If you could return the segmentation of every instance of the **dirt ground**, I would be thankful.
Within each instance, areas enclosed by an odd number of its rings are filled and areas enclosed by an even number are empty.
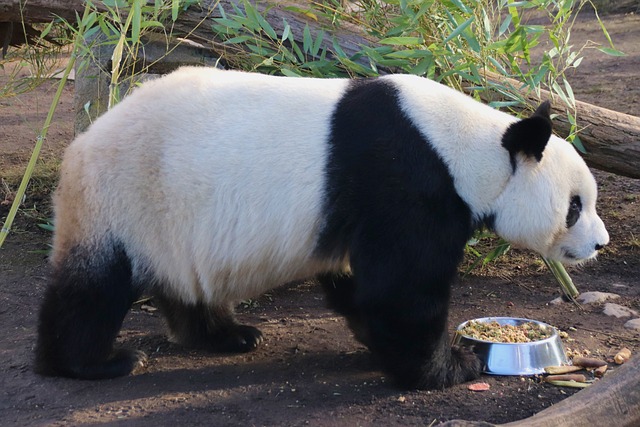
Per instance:
[[[540,383],[539,378],[482,376],[492,389],[481,393],[469,391],[466,384],[439,391],[399,391],[387,382],[366,350],[354,341],[343,320],[325,308],[322,292],[310,283],[289,285],[239,307],[239,320],[258,326],[265,333],[265,344],[252,354],[224,356],[184,350],[166,341],[161,316],[138,303],[126,319],[119,341],[124,345],[143,349],[150,357],[149,367],[139,375],[104,381],[82,381],[39,377],[32,372],[32,352],[35,341],[36,315],[48,272],[45,253],[51,234],[37,227],[48,215],[47,179],[53,174],[62,149],[72,137],[73,111],[72,107],[73,85],[69,84],[51,129],[36,182],[0,255],[0,425],[11,426],[104,424],[134,426],[183,425],[232,426],[385,426],[432,425],[451,419],[482,420],[497,424],[526,418],[577,392]],[[640,334],[623,326],[628,319],[604,316],[602,304],[582,306],[548,304],[559,295],[559,287],[536,255],[513,250],[506,258],[459,280],[454,286],[450,319],[450,329],[466,319],[484,316],[516,316],[543,320],[569,333],[566,348],[602,357],[612,356],[623,345],[640,352]],[[581,291],[613,292],[621,296],[614,302],[640,312],[640,181],[594,171],[600,187],[599,209],[610,233],[612,241],[596,262],[569,271]],[[611,58],[592,50],[571,80],[578,99],[626,113],[640,116],[640,15],[609,15],[604,18],[618,49],[627,52],[627,57]],[[24,165],[47,111],[56,82],[50,82],[25,95],[0,99],[0,169],[0,202],[12,196],[11,174]],[[576,45],[592,37],[601,42],[596,22],[587,17],[581,19],[571,38]],[[9,205],[0,204],[0,217],[5,218]],[[603,380],[615,381],[615,372]]]

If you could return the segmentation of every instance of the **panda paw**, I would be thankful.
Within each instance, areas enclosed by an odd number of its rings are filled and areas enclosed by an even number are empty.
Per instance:
[[[92,380],[110,379],[132,374],[137,374],[144,370],[148,365],[148,359],[146,354],[141,351],[134,351],[127,349],[118,349],[113,351],[107,359],[99,362],[71,364],[70,366],[59,366],[52,372],[40,372],[45,375],[64,376],[72,378]]]
[[[130,374],[138,374],[144,371],[148,366],[148,359],[147,354],[141,351],[138,350],[131,352],[131,359],[133,366]]]
[[[475,353],[470,348],[462,346],[451,346],[451,352],[452,358],[448,385],[453,385],[473,380],[479,377],[482,370],[482,363]]]
[[[412,370],[409,362],[402,370],[397,372],[398,385],[403,388],[412,389],[443,389],[458,384],[473,380],[479,377],[481,373],[482,363],[474,353],[468,348],[453,346],[443,352],[448,355],[443,358],[433,357],[429,360],[423,361],[418,370],[421,373],[416,375]]]
[[[261,331],[254,327],[246,325],[235,325],[221,333],[216,337],[213,338],[210,344],[210,350],[218,352],[242,353],[254,350],[263,342],[263,335]]]

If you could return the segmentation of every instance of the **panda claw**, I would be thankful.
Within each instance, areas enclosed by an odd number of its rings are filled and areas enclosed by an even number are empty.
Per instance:
[[[144,371],[148,367],[149,361],[148,357],[146,353],[142,351],[137,350],[133,352],[132,357],[136,359],[133,364],[133,367],[131,373],[135,375],[140,373]]]
[[[256,328],[251,326],[243,325],[239,325],[236,332],[238,337],[238,347],[239,351],[246,352],[256,349],[264,340],[262,332]]]
[[[209,346],[208,346],[211,351],[217,352],[240,353],[245,353],[256,349],[264,340],[262,332],[258,329],[254,327],[246,325],[235,325],[232,329],[225,331],[224,336],[220,332],[219,336],[213,338]]]

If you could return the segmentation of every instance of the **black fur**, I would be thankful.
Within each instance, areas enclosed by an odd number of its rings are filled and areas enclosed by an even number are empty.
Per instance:
[[[35,369],[39,374],[51,376],[63,376],[82,379],[105,379],[126,375],[145,363],[147,357],[141,352],[123,349],[113,350],[113,344],[128,310],[144,288],[155,294],[155,299],[166,318],[173,339],[182,346],[222,352],[246,352],[254,349],[262,340],[262,333],[254,327],[237,324],[231,308],[208,306],[202,303],[190,305],[164,295],[158,285],[150,287],[151,280],[145,283],[133,283],[130,259],[120,245],[108,241],[99,248],[74,248],[68,255],[62,265],[54,267],[51,284],[46,290],[40,313]]]
[[[262,341],[262,333],[257,329],[251,326],[241,325],[236,322],[231,307],[211,306],[200,302],[194,305],[183,303],[177,299],[158,294],[155,299],[164,315],[174,341],[188,348],[200,348],[208,351],[223,352],[247,352],[256,348]]]
[[[550,116],[550,105],[549,101],[545,101],[536,110],[531,117],[518,121],[509,126],[502,139],[502,145],[509,151],[512,168],[515,173],[517,163],[516,156],[519,152],[527,157],[534,158],[539,162],[542,158],[545,147],[552,133],[552,124]]]
[[[355,302],[356,283],[353,277],[349,275],[344,275],[322,274],[317,277],[317,281],[321,284],[326,294],[328,306],[339,314],[344,316],[347,321],[349,327],[357,340],[368,347],[370,346],[370,334],[365,320]]]
[[[38,338],[36,349],[36,372],[45,375],[60,375],[74,378],[91,379],[103,379],[125,375],[144,362],[145,354],[126,350],[113,350],[113,344],[124,318],[132,303],[138,295],[132,286],[130,261],[119,244],[108,241],[100,251],[101,258],[95,257],[87,247],[74,247],[61,265],[54,266],[51,282],[45,293],[39,317]]]
[[[580,196],[576,195],[571,196],[569,209],[566,218],[566,228],[570,228],[575,225],[580,217],[582,210],[582,202]]]
[[[330,151],[326,169],[327,190],[325,208],[328,213],[319,241],[318,253],[340,259],[348,254],[353,272],[352,279],[333,280],[336,289],[329,293],[330,303],[351,320],[355,319],[366,337],[366,343],[381,360],[384,368],[403,387],[440,388],[472,379],[479,375],[480,363],[471,352],[461,349],[451,349],[446,331],[450,288],[463,254],[464,246],[473,230],[470,209],[456,193],[451,175],[445,164],[428,142],[400,109],[397,89],[391,84],[380,80],[355,81],[337,106],[333,118]],[[330,281],[325,277],[322,281],[326,290]],[[339,286],[345,286],[346,290],[338,291]]]

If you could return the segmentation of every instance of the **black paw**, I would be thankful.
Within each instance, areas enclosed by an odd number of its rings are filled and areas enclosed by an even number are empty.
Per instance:
[[[246,325],[234,325],[233,327],[229,328],[213,337],[209,345],[210,350],[218,352],[241,353],[248,352],[256,349],[263,341],[263,335],[261,331],[254,327]]]
[[[352,332],[356,340],[370,349],[371,347],[371,336],[370,331],[368,326],[361,316],[345,316],[348,326]]]
[[[482,363],[470,349],[463,347],[446,347],[440,352],[434,353],[428,360],[408,359],[395,365],[392,370],[398,386],[407,389],[443,389],[458,384],[473,380],[479,377],[481,373]]]
[[[126,349],[119,349],[112,352],[109,358],[103,362],[77,365],[71,366],[67,368],[61,367],[57,370],[57,375],[80,379],[94,380],[109,379],[128,375],[132,373],[138,373],[144,369],[147,365],[148,359],[145,353],[141,351],[134,351]]]
[[[452,357],[451,364],[450,385],[458,384],[476,379],[480,376],[483,367],[481,361],[475,353],[470,348],[462,346],[452,346],[451,351]]]

